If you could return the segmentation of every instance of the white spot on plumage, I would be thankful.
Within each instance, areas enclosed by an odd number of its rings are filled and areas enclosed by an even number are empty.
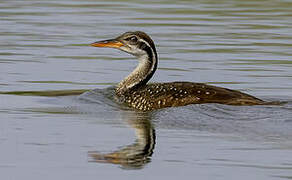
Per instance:
[[[164,106],[166,104],[166,100],[164,99],[162,103]]]
[[[142,102],[144,105],[146,101],[146,99],[143,99]]]

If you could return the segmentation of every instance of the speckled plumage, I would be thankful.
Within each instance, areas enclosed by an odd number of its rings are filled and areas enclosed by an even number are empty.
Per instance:
[[[256,105],[263,104],[264,101],[244,93],[234,90],[208,85],[202,83],[182,82],[171,82],[167,83],[156,83],[147,85],[131,90],[119,97],[123,102],[129,106],[142,111],[149,111],[162,108],[168,107],[183,106],[191,104],[213,103],[217,103],[231,105]]]

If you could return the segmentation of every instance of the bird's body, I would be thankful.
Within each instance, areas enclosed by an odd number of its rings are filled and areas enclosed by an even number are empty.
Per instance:
[[[115,91],[117,96],[120,101],[135,109],[143,111],[149,111],[166,107],[183,106],[190,104],[217,103],[231,105],[257,105],[264,104],[265,102],[257,98],[239,91],[209,85],[201,83],[185,82],[177,82],[159,83],[147,84],[153,75],[157,68],[158,59],[154,43],[150,37],[144,32],[137,31],[135,32],[128,32],[123,34],[115,39],[97,42],[92,44],[92,46],[101,47],[109,47],[116,48],[129,53],[139,58],[139,64],[131,74],[118,84]]]
[[[139,110],[146,111],[168,107],[183,106],[191,104],[216,103],[231,105],[259,105],[264,103],[264,101],[247,94],[238,91],[204,84],[205,83],[179,82],[170,82],[168,83],[155,83],[143,86],[139,88],[131,90],[123,95],[119,96],[120,100],[125,103],[129,106]]]

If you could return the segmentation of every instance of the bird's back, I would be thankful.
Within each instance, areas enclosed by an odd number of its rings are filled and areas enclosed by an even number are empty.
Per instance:
[[[208,85],[202,83],[182,82],[172,82],[168,83],[157,83],[145,85],[141,87],[133,89],[123,95],[122,99],[128,106],[144,111],[148,111],[168,107],[182,106],[190,104],[215,103],[225,104],[232,105],[259,105],[264,103],[264,101],[247,94],[234,90]]]

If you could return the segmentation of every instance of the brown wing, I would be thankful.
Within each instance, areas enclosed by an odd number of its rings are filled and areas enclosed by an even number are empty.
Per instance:
[[[169,83],[164,83],[150,84],[140,88],[138,92],[139,96],[143,97],[143,101],[151,107],[151,109],[157,109],[166,107],[177,106],[182,106],[190,104],[213,103],[227,104],[232,105],[252,105],[263,104],[263,101],[250,95],[234,90],[208,85],[202,83],[180,82],[173,82]]]

